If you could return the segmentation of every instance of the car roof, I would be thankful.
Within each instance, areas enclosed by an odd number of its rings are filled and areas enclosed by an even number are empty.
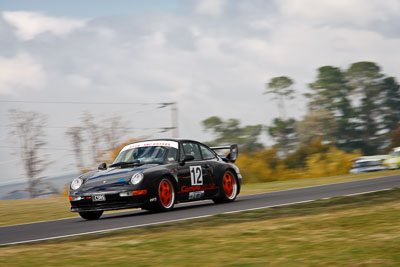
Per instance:
[[[132,142],[126,145],[142,142],[155,141],[169,141],[182,142],[186,141],[190,142],[194,142],[203,144],[204,143],[195,140],[189,139],[172,138],[157,138],[153,139],[150,139],[140,140],[133,142]]]
[[[139,142],[154,141],[164,140],[169,141],[174,141],[178,142],[185,141],[200,142],[195,140],[190,139],[178,138],[155,138],[153,139],[146,139],[134,142],[133,143]]]
[[[382,159],[363,159],[355,161],[355,163],[367,162],[371,162],[382,161]]]

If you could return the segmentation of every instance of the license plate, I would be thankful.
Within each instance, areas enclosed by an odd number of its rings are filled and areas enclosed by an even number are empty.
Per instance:
[[[105,201],[106,199],[104,194],[100,195],[93,195],[92,200],[95,201]]]

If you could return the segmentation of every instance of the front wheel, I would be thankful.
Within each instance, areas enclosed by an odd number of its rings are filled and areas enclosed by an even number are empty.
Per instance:
[[[90,220],[94,220],[98,219],[102,216],[103,212],[104,211],[91,211],[87,212],[79,212],[79,214],[83,219]]]
[[[151,211],[168,211],[173,209],[175,202],[175,192],[174,187],[171,181],[167,178],[163,178],[159,183],[157,189],[157,198],[156,202],[152,203],[149,203],[143,207],[141,208],[143,209]]]
[[[218,197],[212,200],[216,203],[221,203],[232,202],[236,199],[238,190],[238,185],[236,177],[232,172],[232,171],[229,170],[224,173],[222,180]]]

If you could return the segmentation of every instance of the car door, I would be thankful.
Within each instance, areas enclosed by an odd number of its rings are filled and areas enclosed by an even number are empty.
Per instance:
[[[206,171],[208,175],[207,180],[208,178],[208,185],[207,190],[205,196],[207,197],[211,197],[215,195],[218,191],[217,182],[218,177],[221,176],[218,171],[219,170],[218,165],[219,163],[217,157],[213,151],[209,148],[203,144],[199,143],[200,150],[202,157],[203,166]]]
[[[182,165],[178,167],[178,177],[181,197],[180,198],[182,201],[187,200],[192,200],[201,199],[210,194],[207,191],[213,183],[212,170],[205,160],[203,160],[199,145],[198,143],[189,141],[185,141],[181,143],[180,152],[180,160],[181,162],[186,155],[192,155],[194,158],[194,160],[188,161]]]

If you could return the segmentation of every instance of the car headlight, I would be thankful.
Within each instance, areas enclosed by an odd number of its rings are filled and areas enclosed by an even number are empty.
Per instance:
[[[131,178],[130,182],[134,185],[135,185],[141,182],[144,176],[143,173],[139,173],[141,172],[133,174],[133,176]]]
[[[71,187],[72,190],[76,190],[80,188],[83,183],[83,180],[79,178],[75,178],[71,183],[70,187]]]

